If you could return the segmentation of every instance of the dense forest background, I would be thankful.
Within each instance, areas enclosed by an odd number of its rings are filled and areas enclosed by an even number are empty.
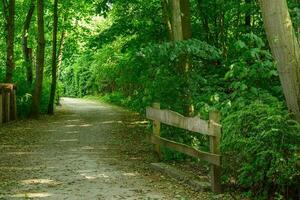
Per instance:
[[[130,108],[143,114],[146,107],[155,102],[160,102],[162,108],[166,108],[188,115],[199,115],[205,118],[210,110],[219,110],[222,114],[223,133],[222,140],[223,168],[223,182],[230,191],[238,189],[248,196],[257,199],[299,199],[300,171],[299,146],[300,138],[300,127],[289,111],[278,71],[269,46],[259,2],[255,0],[191,0],[181,1],[183,32],[183,39],[177,39],[170,29],[176,27],[169,22],[175,19],[175,11],[168,0],[109,0],[43,1],[3,0],[1,8],[4,17],[0,18],[1,33],[0,48],[0,82],[14,82],[17,86],[19,116],[25,117],[38,114],[39,110],[43,113],[53,113],[52,102],[62,96],[82,97],[91,96]],[[207,139],[197,135],[183,135],[181,130],[163,127],[163,133],[165,137],[191,145],[199,149],[207,149]],[[300,38],[300,4],[298,0],[288,0],[289,11],[297,37]],[[164,149],[165,160],[185,160],[186,156]],[[9,64],[13,70],[12,80],[6,78]],[[40,99],[35,99],[38,86],[42,87]],[[39,105],[41,109],[31,111]],[[7,60],[7,54],[13,55]],[[8,43],[11,36],[13,42]]]

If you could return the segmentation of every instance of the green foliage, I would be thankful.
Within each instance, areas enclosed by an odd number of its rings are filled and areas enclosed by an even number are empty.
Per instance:
[[[222,141],[222,145],[224,177],[227,183],[234,182],[246,190],[249,188],[251,192],[249,194],[257,199],[272,199],[281,196],[290,199],[296,198],[298,194],[296,189],[300,182],[300,158],[299,156],[300,128],[299,124],[292,120],[290,116],[283,106],[281,102],[274,101],[268,105],[260,101],[254,101],[249,105],[229,114],[223,121],[224,131]]]

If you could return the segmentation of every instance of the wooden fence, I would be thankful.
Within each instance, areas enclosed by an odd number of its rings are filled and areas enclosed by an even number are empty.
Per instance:
[[[0,84],[0,124],[15,120],[17,119],[16,96],[16,89],[15,85],[11,84]]]
[[[211,112],[209,115],[209,121],[202,120],[198,117],[189,118],[183,116],[178,113],[168,110],[160,110],[160,103],[154,103],[152,107],[147,107],[146,114],[147,118],[153,120],[153,133],[151,137],[151,141],[155,146],[155,150],[161,157],[160,146],[162,146],[173,149],[180,152],[190,156],[204,160],[211,164],[211,179],[212,191],[217,193],[221,193],[220,172],[221,159],[220,150],[221,126],[219,123],[220,121],[220,116],[219,112]],[[203,134],[209,136],[210,142],[210,152],[200,151],[187,145],[179,143],[160,137],[160,127],[161,123],[180,128],[193,132]]]

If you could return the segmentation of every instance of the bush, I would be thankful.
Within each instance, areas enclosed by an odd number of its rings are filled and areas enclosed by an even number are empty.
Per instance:
[[[250,196],[256,197],[256,199],[297,199],[297,188],[300,184],[300,162],[299,153],[300,131],[300,127],[298,123],[292,120],[288,113],[279,102],[273,102],[273,104],[265,104],[260,101],[256,101],[247,106],[227,116],[223,121],[224,129],[222,144],[221,148],[224,156],[224,178],[227,183],[234,183],[248,191]]]

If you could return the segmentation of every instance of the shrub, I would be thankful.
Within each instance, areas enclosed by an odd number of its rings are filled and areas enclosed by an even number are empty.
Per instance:
[[[273,104],[265,104],[260,101],[256,101],[247,106],[227,116],[223,121],[224,129],[222,144],[222,152],[224,156],[224,178],[227,183],[232,182],[237,184],[248,191],[250,196],[254,196],[258,199],[296,199],[297,193],[297,188],[300,184],[300,161],[299,152],[300,132],[300,128],[299,124],[291,119],[291,117],[279,102],[273,102]]]

